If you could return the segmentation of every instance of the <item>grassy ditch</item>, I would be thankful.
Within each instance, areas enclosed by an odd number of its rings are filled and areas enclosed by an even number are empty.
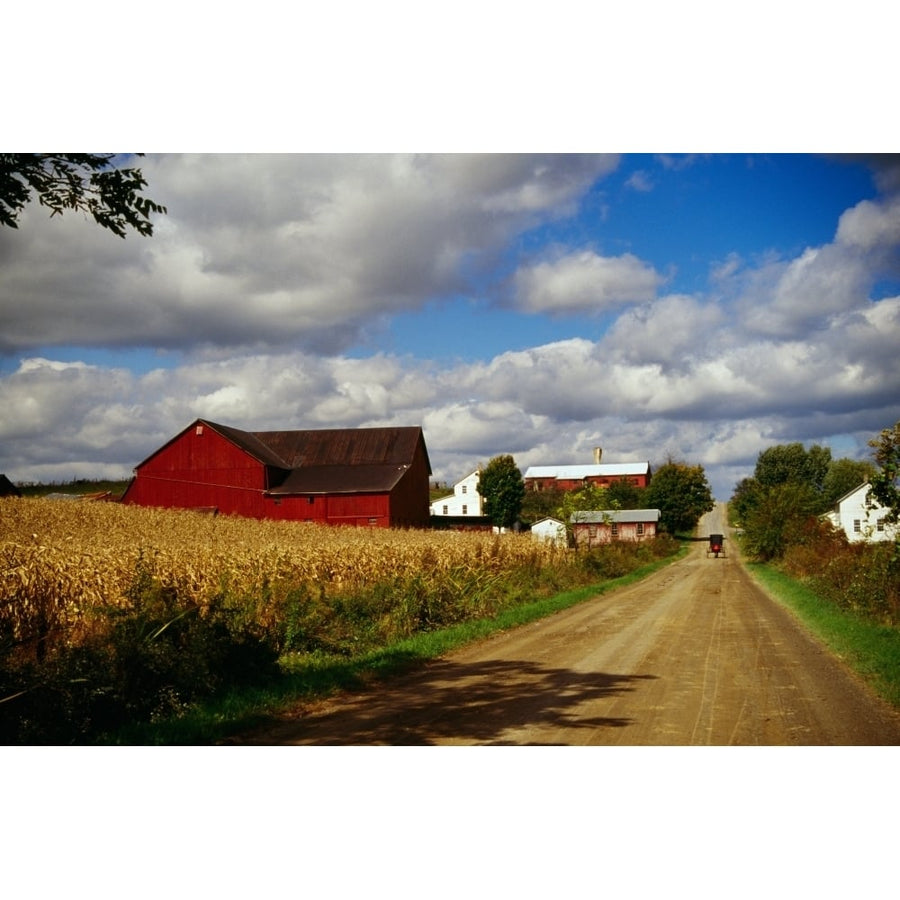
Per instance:
[[[279,660],[283,675],[265,686],[238,688],[221,697],[196,705],[182,714],[162,721],[131,725],[104,739],[104,743],[148,745],[205,745],[226,741],[229,737],[262,725],[301,702],[322,698],[342,689],[359,689],[379,679],[397,675],[467,644],[546,617],[609,591],[638,581],[685,555],[689,547],[683,543],[673,555],[647,563],[627,574],[530,602],[505,608],[495,615],[415,634],[384,647],[349,657],[316,650],[304,653],[287,653]]]
[[[747,566],[749,572],[768,593],[794,613],[804,625],[889,703],[900,709],[900,630],[854,611],[841,608],[808,585],[788,575],[772,564],[749,562]]]

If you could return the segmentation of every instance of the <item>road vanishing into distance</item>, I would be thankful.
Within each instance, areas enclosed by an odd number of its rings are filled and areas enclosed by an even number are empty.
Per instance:
[[[881,700],[757,586],[740,563],[734,543],[726,539],[726,557],[706,557],[706,542],[695,542],[687,556],[634,585],[616,590],[542,620],[478,642],[389,681],[374,683],[369,689],[302,705],[278,720],[228,743],[323,745],[900,745],[900,715]],[[702,520],[697,534],[727,533],[722,504]]]

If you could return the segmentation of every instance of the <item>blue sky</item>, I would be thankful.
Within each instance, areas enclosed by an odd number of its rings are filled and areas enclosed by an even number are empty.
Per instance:
[[[128,476],[136,464],[197,416],[248,429],[423,425],[436,479],[452,482],[499,453],[512,453],[520,466],[587,462],[598,444],[609,462],[678,459],[703,464],[717,497],[725,500],[765,447],[792,441],[827,443],[840,456],[866,457],[869,437],[900,419],[900,164],[896,158],[760,154],[229,154],[150,154],[140,160],[152,197],[168,207],[152,238],[117,238],[74,214],[52,219],[32,203],[17,229],[0,231],[0,470],[19,481]]]

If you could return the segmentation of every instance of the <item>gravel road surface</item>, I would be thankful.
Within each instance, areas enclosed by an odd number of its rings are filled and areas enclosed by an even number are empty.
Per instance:
[[[900,715],[881,701],[754,583],[739,562],[733,541],[726,540],[726,558],[706,557],[706,543],[696,542],[688,556],[633,586],[617,590],[543,620],[469,646],[406,675],[358,693],[344,693],[322,702],[300,706],[278,721],[234,741],[242,744],[395,745],[891,745],[900,743]],[[719,506],[700,523],[698,534],[727,533]]]

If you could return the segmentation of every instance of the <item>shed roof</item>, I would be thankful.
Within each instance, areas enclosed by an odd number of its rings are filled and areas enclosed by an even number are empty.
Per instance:
[[[576,524],[602,524],[608,521],[619,524],[625,523],[652,522],[658,522],[661,514],[659,509],[642,509],[638,510],[614,510],[578,511],[572,514],[570,521]]]

